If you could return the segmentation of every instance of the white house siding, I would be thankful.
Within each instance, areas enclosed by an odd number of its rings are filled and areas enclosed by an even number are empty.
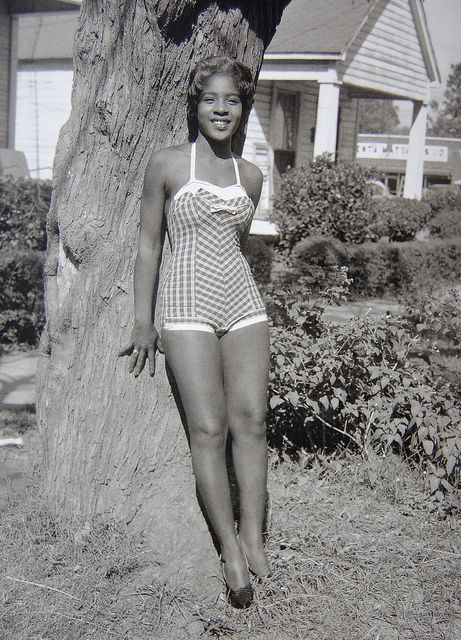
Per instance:
[[[314,147],[313,143],[316,121],[319,86],[317,82],[311,82],[307,83],[295,83],[300,95],[300,106],[298,136],[298,144],[296,162],[296,166],[306,164],[313,159],[313,151]]]
[[[9,76],[10,54],[10,23],[11,19],[8,14],[5,0],[0,0],[0,147],[8,148],[9,108],[8,98],[9,94]]]
[[[259,81],[255,98],[255,103],[249,117],[246,140],[243,153],[243,157],[257,164],[264,174],[264,182],[259,205],[257,215],[262,215],[271,207],[272,177],[273,157],[270,144],[270,130],[272,95],[272,82],[267,82]]]
[[[359,34],[348,49],[343,67],[343,82],[392,95],[423,100],[427,99],[429,94],[427,71],[417,33],[413,15],[409,0],[380,0],[375,5]]]
[[[346,89],[342,88],[340,96],[340,111],[339,124],[338,141],[337,145],[338,149],[338,158],[345,160],[354,160],[356,156],[356,146],[358,127],[358,100],[349,96]]]

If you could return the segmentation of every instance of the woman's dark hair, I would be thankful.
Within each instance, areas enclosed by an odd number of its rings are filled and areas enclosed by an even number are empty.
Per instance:
[[[239,94],[242,105],[242,116],[240,124],[234,135],[237,137],[247,121],[249,113],[253,104],[255,88],[254,82],[250,70],[245,65],[233,59],[223,55],[205,58],[197,64],[191,75],[187,98],[187,119],[189,131],[189,140],[194,141],[198,135],[198,124],[197,111],[199,99],[205,85],[210,78],[215,75],[226,75],[232,78]]]

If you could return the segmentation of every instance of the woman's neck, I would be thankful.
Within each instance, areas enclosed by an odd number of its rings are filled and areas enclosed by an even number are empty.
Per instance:
[[[196,140],[196,145],[202,157],[203,155],[211,157],[217,157],[223,159],[227,159],[233,156],[231,145],[231,139],[220,141],[210,140],[204,136],[200,131]]]

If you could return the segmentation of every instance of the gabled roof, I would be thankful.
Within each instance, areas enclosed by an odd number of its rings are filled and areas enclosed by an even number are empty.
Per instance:
[[[292,0],[285,9],[281,22],[267,50],[268,54],[285,53],[299,53],[342,54],[362,23],[375,0]]]

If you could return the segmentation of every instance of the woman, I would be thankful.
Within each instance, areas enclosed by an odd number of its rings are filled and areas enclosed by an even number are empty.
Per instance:
[[[254,86],[250,72],[245,66],[222,55],[201,61],[193,73],[188,94],[188,120],[193,142],[161,150],[153,155],[147,166],[142,197],[139,245],[134,277],[135,317],[130,343],[119,355],[130,355],[129,371],[138,376],[149,358],[149,370],[153,376],[155,349],[163,350],[176,381],[187,419],[194,475],[209,518],[219,541],[229,603],[237,607],[248,607],[254,598],[248,571],[264,577],[270,570],[263,544],[263,526],[266,492],[267,460],[265,417],[269,362],[269,330],[264,306],[242,251],[262,187],[262,173],[256,166],[232,153],[232,138],[245,121],[253,100]],[[165,219],[172,252],[171,262],[158,296],[162,306],[160,335],[153,323],[153,297],[156,287],[162,248],[162,230]],[[240,493],[240,527],[236,536],[226,465],[225,449],[228,432],[232,440],[233,461]]]

